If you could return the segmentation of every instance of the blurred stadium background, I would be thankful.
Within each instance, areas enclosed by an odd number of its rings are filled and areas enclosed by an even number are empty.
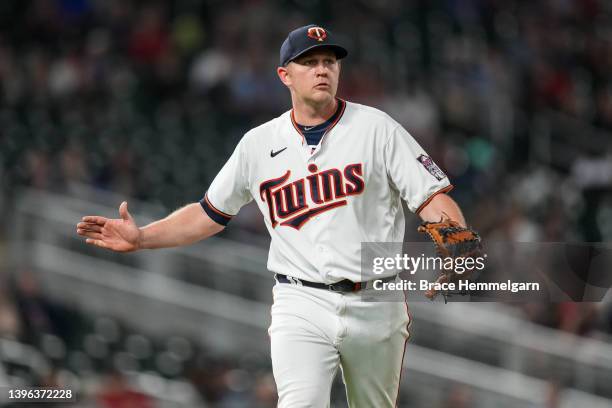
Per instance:
[[[268,239],[256,207],[246,207],[221,236],[188,248],[118,255],[87,247],[75,233],[75,224],[85,213],[115,216],[118,204],[126,198],[140,226],[200,197],[245,131],[289,109],[290,99],[275,75],[279,46],[288,30],[315,21],[341,34],[351,50],[343,65],[340,97],[382,108],[404,125],[448,173],[456,187],[452,194],[471,222],[488,240],[606,242],[612,241],[612,3],[604,0],[484,0],[408,1],[390,0],[324,1],[316,0],[252,1],[4,0],[0,4],[0,384],[71,387],[81,395],[77,407],[274,407],[275,390],[269,362],[267,329],[273,279],[265,267]],[[412,339],[407,349],[399,406],[435,408],[500,407],[612,407],[612,305],[609,297],[598,303],[521,304],[412,304]],[[332,396],[332,407],[346,407],[340,378]],[[406,240],[416,240],[417,217],[409,216]]]

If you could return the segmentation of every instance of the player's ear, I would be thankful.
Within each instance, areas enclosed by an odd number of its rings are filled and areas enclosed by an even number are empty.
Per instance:
[[[290,86],[291,82],[288,67],[284,66],[281,66],[277,68],[277,74],[282,83],[287,86]]]

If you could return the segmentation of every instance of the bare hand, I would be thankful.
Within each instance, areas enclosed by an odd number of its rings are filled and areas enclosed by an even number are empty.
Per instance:
[[[99,216],[85,216],[77,225],[77,233],[82,236],[86,237],[86,243],[119,252],[131,252],[139,249],[141,237],[141,232],[135,223],[133,218],[128,211],[127,202],[123,201],[119,208],[120,219],[110,219]]]

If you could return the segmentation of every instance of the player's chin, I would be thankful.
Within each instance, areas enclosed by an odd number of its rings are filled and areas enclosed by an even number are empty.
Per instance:
[[[311,95],[311,100],[319,104],[328,102],[334,99],[334,95],[331,90],[331,88],[317,88]]]

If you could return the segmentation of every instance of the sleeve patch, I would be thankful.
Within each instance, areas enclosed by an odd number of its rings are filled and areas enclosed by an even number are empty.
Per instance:
[[[417,159],[425,168],[428,172],[438,180],[442,180],[447,177],[445,173],[440,169],[430,157],[422,153]]]

